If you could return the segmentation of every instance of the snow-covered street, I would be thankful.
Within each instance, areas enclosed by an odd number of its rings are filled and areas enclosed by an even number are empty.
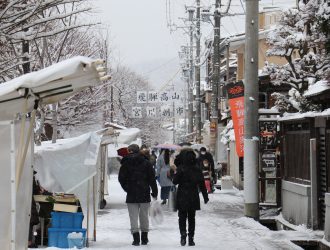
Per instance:
[[[202,204],[202,210],[197,212],[196,221],[195,249],[260,249],[301,249],[289,241],[289,239],[306,239],[315,237],[313,231],[303,230],[299,231],[271,231],[253,220],[243,216],[243,193],[237,190],[227,191],[216,190],[214,194],[209,194],[210,200],[207,205]],[[105,209],[99,212],[97,231],[97,242],[90,242],[90,249],[100,250],[109,249],[137,249],[131,245],[132,239],[129,229],[129,220],[127,208],[125,202],[125,194],[118,183],[116,175],[112,175],[109,184],[109,190],[110,196],[106,198],[108,203]],[[164,206],[165,219],[163,224],[157,227],[152,226],[149,235],[150,243],[146,246],[141,246],[138,248],[147,249],[182,249],[179,242],[179,234],[177,213],[169,212],[166,206]],[[52,250],[57,248],[46,248]]]

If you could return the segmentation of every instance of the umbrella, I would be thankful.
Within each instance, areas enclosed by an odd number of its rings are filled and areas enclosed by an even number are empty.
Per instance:
[[[153,148],[166,149],[174,150],[182,148],[178,145],[174,144],[159,144]]]
[[[178,145],[182,146],[189,146],[193,145],[189,142],[183,142]]]
[[[208,148],[206,145],[202,144],[193,144],[191,147],[192,149],[200,151],[200,148],[205,147],[207,150]]]

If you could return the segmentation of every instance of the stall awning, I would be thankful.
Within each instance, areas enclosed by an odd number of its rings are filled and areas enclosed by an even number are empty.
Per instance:
[[[98,67],[103,62],[100,60],[91,59],[86,57],[79,56],[58,63],[44,69],[24,75],[7,82],[0,84],[0,120],[12,120],[17,113],[22,113],[29,112],[33,109],[36,100],[43,104],[48,104],[56,102],[81,90],[87,86],[92,86],[98,84],[100,81],[100,71]]]

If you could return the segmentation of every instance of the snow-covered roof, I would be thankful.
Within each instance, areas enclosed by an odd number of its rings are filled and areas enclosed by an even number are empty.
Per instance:
[[[115,129],[128,129],[126,127],[115,123],[110,122],[106,122],[105,125],[107,127],[113,127]]]
[[[10,81],[0,84],[0,120],[11,120],[18,113],[30,112],[32,110],[36,100],[44,104],[48,104],[56,102],[88,86],[97,85],[100,81],[99,69],[98,66],[104,61],[92,59],[85,57],[79,56],[58,63],[44,69],[23,75]]]
[[[283,117],[279,118],[278,117],[278,121],[284,121],[297,120],[301,120],[305,118],[323,117],[327,117],[330,116],[330,109],[327,109],[321,112],[315,112],[297,113],[284,113]]]
[[[308,89],[304,94],[305,97],[309,97],[314,96],[320,94],[325,91],[330,89],[330,87],[329,82],[325,80],[321,80],[312,85],[310,85]]]

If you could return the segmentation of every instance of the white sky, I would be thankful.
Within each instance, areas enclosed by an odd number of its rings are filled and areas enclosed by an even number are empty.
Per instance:
[[[112,43],[111,47],[115,63],[119,63],[130,67],[138,73],[150,79],[155,86],[163,83],[172,77],[179,67],[178,51],[180,50],[180,46],[187,43],[187,39],[181,29],[171,34],[167,24],[166,3],[170,2],[172,20],[178,25],[182,25],[182,21],[177,18],[186,16],[184,5],[192,5],[196,0],[95,0],[95,6],[97,9],[98,20],[102,22],[109,31]],[[224,18],[221,32],[222,36],[232,35],[244,31],[244,16]],[[276,4],[282,6],[292,5],[297,0],[261,0],[259,5],[269,5]],[[245,7],[245,0],[232,0],[231,13],[243,12],[242,3]],[[204,37],[212,35],[212,26],[209,24],[204,24],[203,32]],[[201,0],[202,6],[210,6],[215,3],[215,0]],[[228,0],[223,0],[222,3],[226,4]]]

